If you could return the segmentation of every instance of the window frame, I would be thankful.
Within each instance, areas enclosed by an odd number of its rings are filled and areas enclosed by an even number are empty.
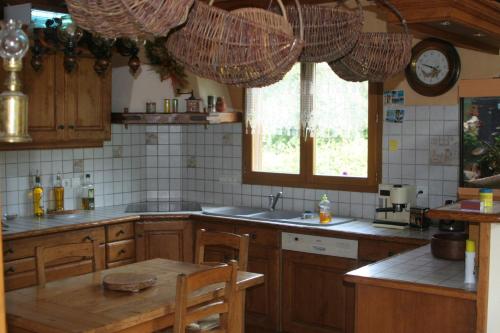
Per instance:
[[[253,162],[253,135],[247,132],[243,122],[243,145],[242,178],[243,184],[293,187],[349,191],[366,192],[371,192],[376,193],[381,179],[382,153],[382,132],[383,128],[382,124],[383,102],[383,83],[377,83],[369,82],[368,95],[368,178],[325,176],[313,175],[314,151],[314,142],[312,138],[305,140],[302,133],[300,139],[300,174],[295,174],[260,172],[252,170]],[[244,90],[243,96],[244,106],[246,95]]]

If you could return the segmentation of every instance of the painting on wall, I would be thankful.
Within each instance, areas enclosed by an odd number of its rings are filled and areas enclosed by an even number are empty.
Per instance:
[[[500,97],[470,97],[466,98],[461,98],[461,120],[462,124],[461,133],[461,186],[466,187],[479,187],[500,188]]]

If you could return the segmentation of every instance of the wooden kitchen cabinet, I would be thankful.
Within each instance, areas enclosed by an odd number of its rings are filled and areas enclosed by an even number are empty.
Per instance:
[[[193,231],[191,221],[187,220],[167,220],[163,221],[149,221],[137,222],[135,226],[136,260],[140,261],[158,258],[192,262],[193,258]]]
[[[344,332],[345,328],[346,304],[346,291],[343,280],[343,275],[357,267],[357,261],[352,259],[290,251],[283,251],[282,255],[283,261],[282,296],[283,312],[282,316],[283,326],[283,331],[290,333],[308,332],[309,333]]]
[[[77,68],[71,73],[66,73],[63,64],[63,54],[58,53],[44,56],[43,66],[40,71],[35,72],[29,63],[30,55],[25,56],[23,71],[21,75],[23,84],[22,91],[27,95],[29,100],[28,107],[29,111],[28,120],[29,132],[33,140],[29,143],[9,144],[4,143],[0,144],[0,150],[43,148],[84,147],[101,146],[104,140],[110,139],[111,95],[111,73],[110,69],[103,77],[98,76],[93,69],[94,59],[87,57],[79,57]],[[0,79],[2,83],[5,78],[5,73],[0,68]]]

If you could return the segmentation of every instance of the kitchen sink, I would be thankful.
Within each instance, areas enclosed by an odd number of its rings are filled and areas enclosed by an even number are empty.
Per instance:
[[[217,216],[222,216],[252,219],[282,223],[302,225],[308,226],[325,227],[342,224],[354,221],[356,219],[344,217],[334,217],[330,223],[326,224],[321,224],[318,217],[303,220],[301,212],[293,211],[271,211],[260,208],[242,207],[218,207],[216,208],[203,208],[203,214]]]

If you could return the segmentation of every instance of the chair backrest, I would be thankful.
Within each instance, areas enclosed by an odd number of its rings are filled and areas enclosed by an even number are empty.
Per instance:
[[[88,257],[92,258],[92,267],[94,272],[103,269],[102,265],[102,261],[100,257],[99,244],[98,242],[94,240],[90,242],[64,244],[56,246],[46,247],[36,247],[36,262],[37,278],[38,284],[42,286],[45,285],[47,278],[45,268],[46,264],[55,260],[73,257]]]
[[[224,264],[188,275],[182,274],[178,275],[177,280],[175,318],[173,333],[185,333],[187,325],[208,317],[219,314],[219,327],[211,332],[224,333],[228,333],[228,317],[233,314],[235,310],[234,298],[236,291],[236,285],[238,265],[236,261],[232,260],[229,264]],[[224,284],[224,293],[223,297],[219,297],[216,293],[211,292],[211,299],[204,298],[200,303],[193,304],[193,300],[189,298],[193,292],[206,287],[221,283]]]
[[[210,232],[203,229],[199,229],[196,236],[195,263],[200,264],[205,262],[205,246],[224,246],[238,251],[238,266],[240,270],[247,271],[248,260],[249,234],[240,235],[226,232]]]

